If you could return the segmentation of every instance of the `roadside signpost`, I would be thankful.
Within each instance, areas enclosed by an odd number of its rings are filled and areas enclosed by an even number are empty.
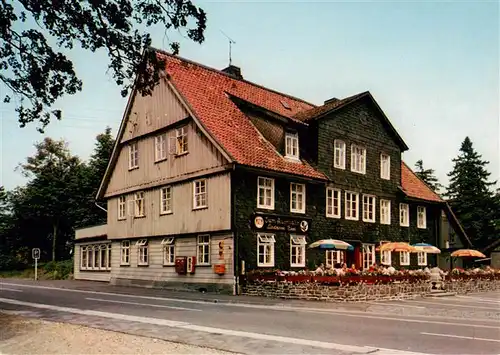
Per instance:
[[[33,248],[32,251],[32,257],[35,261],[35,280],[37,280],[37,263],[39,258],[40,260],[40,249],[38,248]]]

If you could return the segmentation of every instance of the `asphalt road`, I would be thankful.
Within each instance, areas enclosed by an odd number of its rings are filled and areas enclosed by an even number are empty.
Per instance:
[[[500,354],[500,292],[480,293],[464,296],[419,299],[410,301],[376,302],[357,304],[335,304],[315,302],[289,302],[265,299],[174,292],[133,288],[121,288],[93,282],[52,282],[0,279],[0,310],[14,311],[18,314],[50,320],[77,324],[214,348],[246,354],[346,354],[363,353],[386,354]]]

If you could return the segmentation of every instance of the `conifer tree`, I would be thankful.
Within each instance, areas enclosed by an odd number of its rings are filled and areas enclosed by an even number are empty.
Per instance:
[[[424,169],[423,162],[421,159],[416,162],[415,167],[416,167],[415,174],[431,188],[434,192],[439,193],[440,189],[442,186],[435,175],[435,170],[433,169]]]
[[[498,218],[498,213],[495,196],[490,187],[497,183],[488,181],[490,174],[486,169],[488,161],[482,160],[482,156],[476,152],[469,137],[466,137],[462,143],[458,156],[452,160],[454,164],[453,170],[448,174],[450,180],[445,197],[449,198],[449,203],[459,219],[472,242],[475,248],[481,248],[485,247],[497,238],[495,234],[495,222]]]

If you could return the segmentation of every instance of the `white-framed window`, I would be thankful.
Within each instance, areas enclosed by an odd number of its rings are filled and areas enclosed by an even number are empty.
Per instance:
[[[405,266],[410,265],[410,253],[408,252],[403,251],[399,253],[400,255],[400,265]]]
[[[274,267],[274,253],[275,237],[273,234],[269,234],[259,233],[257,236],[257,247],[258,251],[257,256],[257,267]]]
[[[384,250],[386,251],[381,251],[380,255],[381,257],[381,264],[383,265],[390,266],[392,262],[391,258],[392,254],[390,250]]]
[[[187,129],[187,125],[176,129],[176,153],[177,155],[187,153],[188,151],[188,142]]]
[[[371,267],[371,266],[375,264],[375,245],[373,244],[362,244],[363,265],[363,269],[367,269]]]
[[[87,246],[87,264],[86,268],[89,270],[92,270],[93,268],[94,262],[93,264],[94,256],[93,247],[94,246],[91,245]]]
[[[376,204],[376,197],[372,195],[363,195],[363,213],[362,218],[364,222],[375,222]]]
[[[86,246],[81,246],[80,249],[80,269],[86,269],[87,267],[87,253],[88,247]]]
[[[332,268],[336,264],[340,264],[342,265],[345,261],[345,252],[340,250],[327,250],[326,253],[326,265],[332,266]]]
[[[334,167],[337,168],[341,169],[345,169],[346,161],[346,145],[344,141],[335,139],[337,140],[334,140]]]
[[[409,205],[404,203],[400,203],[400,226],[408,227],[409,225]]]
[[[94,245],[93,248],[94,260],[93,269],[98,270],[100,266],[100,248],[98,245]]]
[[[270,210],[274,209],[274,179],[270,178],[262,177],[258,177],[257,203],[258,208],[266,209],[270,209]]]
[[[149,252],[148,247],[149,247],[147,239],[139,239],[136,243],[136,245],[138,249],[138,265],[143,265],[141,266],[149,265]]]
[[[126,196],[119,196],[118,201],[118,220],[121,220],[126,219]]]
[[[391,223],[391,201],[389,200],[381,199],[380,202],[380,223],[386,225],[390,225]]]
[[[336,218],[340,218],[341,216],[341,190],[328,187],[326,189],[326,216],[329,217]]]
[[[298,160],[299,158],[299,141],[298,134],[296,133],[286,132],[285,137],[285,157],[290,158]]]
[[[418,206],[417,209],[417,227],[423,229],[427,228],[426,223],[426,207],[422,206]]]
[[[108,245],[102,244],[100,246],[100,264],[99,268],[104,270],[108,268],[107,263],[108,265],[108,259],[107,255],[108,251],[107,246]]]
[[[195,180],[193,183],[193,209],[207,208],[207,180],[205,179],[201,179],[199,180]]]
[[[197,255],[196,264],[199,265],[210,265],[210,235],[206,234],[204,235],[198,235],[197,240]]]
[[[290,211],[296,213],[305,213],[306,205],[306,191],[305,184],[291,183],[290,186]]]
[[[382,153],[380,156],[380,175],[381,179],[390,180],[390,156],[386,154]]]
[[[129,170],[132,169],[138,168],[139,164],[138,159],[138,142],[133,142],[128,145],[129,152]]]
[[[306,246],[307,242],[306,241],[306,237],[302,235],[290,235],[290,263],[291,267],[305,267],[306,259],[305,260]]]
[[[425,252],[419,252],[417,253],[417,257],[418,265],[421,266],[426,266],[427,264],[427,253]]]
[[[101,243],[99,244],[80,246],[80,269],[83,270],[110,271],[111,267],[111,243]]]
[[[120,265],[130,265],[130,241],[126,240],[121,242],[120,255],[120,261],[121,259]]]
[[[367,173],[366,172],[366,148],[360,146],[352,143],[351,148],[351,171],[363,174]]]
[[[163,247],[163,265],[168,266],[175,265],[175,238],[173,237],[167,237],[162,240],[161,244]]]
[[[345,219],[350,220],[358,220],[359,218],[359,194],[357,193],[345,191]]]
[[[162,134],[155,136],[155,161],[157,162],[163,160],[167,158],[167,135],[166,133],[162,133]]]
[[[112,245],[113,244],[109,243],[107,245],[107,259],[108,259],[107,263],[107,267],[110,271],[111,269],[111,257],[112,249]]]
[[[134,216],[137,217],[144,217],[145,215],[145,211],[144,192],[142,191],[138,192],[136,192],[134,196]]]
[[[172,213],[172,188],[171,186],[167,186],[160,189],[160,214],[168,214]]]

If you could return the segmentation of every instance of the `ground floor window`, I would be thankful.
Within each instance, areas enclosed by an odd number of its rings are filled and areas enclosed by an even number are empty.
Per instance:
[[[417,253],[417,257],[418,265],[421,266],[426,266],[427,264],[427,253],[423,252],[419,252]]]
[[[390,266],[392,262],[391,258],[391,254],[392,254],[390,250],[384,250],[386,251],[382,251],[380,257],[381,255],[381,264],[383,265]]]
[[[258,267],[274,267],[274,258],[275,260],[274,252],[275,236],[272,234],[258,234],[257,237],[258,259]]]
[[[110,271],[111,267],[111,243],[102,243],[98,244],[94,244],[84,245],[80,246],[80,270]]]
[[[371,266],[375,264],[375,245],[373,244],[363,244],[362,247],[363,265],[363,269],[367,269],[371,267]]]
[[[400,264],[401,266],[405,266],[410,265],[410,253],[408,252],[400,252]]]
[[[327,250],[326,253],[326,265],[332,266],[332,268],[336,264],[340,264],[342,265],[345,261],[345,253],[344,251],[336,250]]]
[[[174,265],[175,263],[175,238],[173,237],[163,238],[161,245],[162,243],[163,249],[163,265]]]
[[[305,259],[306,244],[306,240],[305,236],[301,235],[290,235],[290,263],[291,267],[305,267],[306,260]]]
[[[196,264],[199,265],[210,265],[210,235],[206,234],[207,235],[199,235],[197,238],[197,255]]]
[[[121,242],[120,254],[120,264],[123,265],[130,265],[130,241],[126,240]]]
[[[148,240],[146,239],[141,239],[137,241],[136,245],[138,248],[138,260],[137,264],[140,265],[145,266],[149,265],[149,251]]]

